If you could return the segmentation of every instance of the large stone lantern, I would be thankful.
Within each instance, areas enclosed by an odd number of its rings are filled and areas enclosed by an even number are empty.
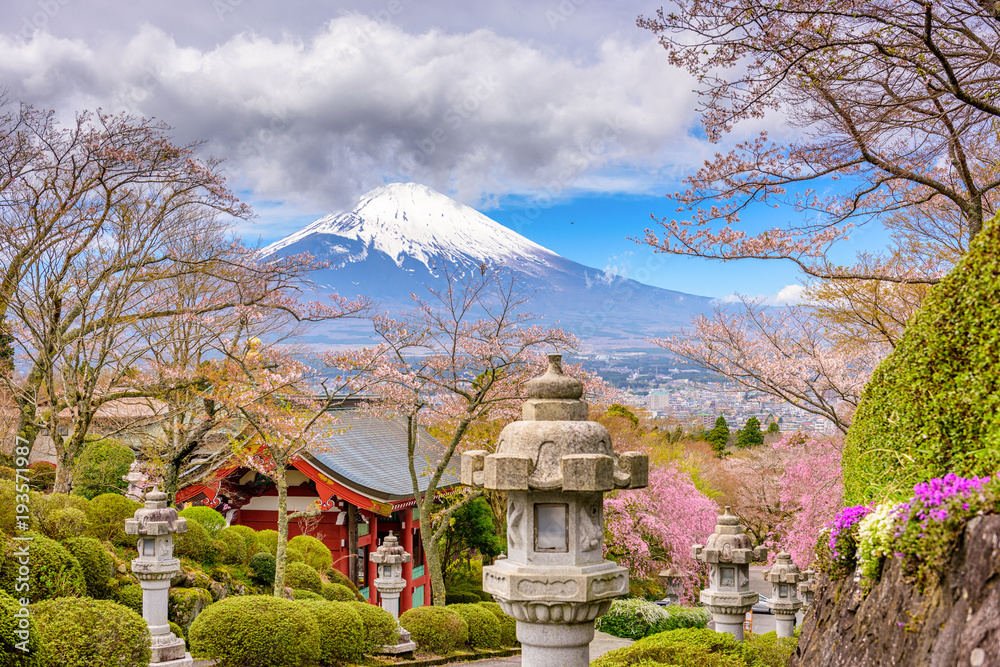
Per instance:
[[[398,623],[399,611],[399,595],[407,583],[402,574],[402,563],[410,562],[411,557],[398,542],[398,538],[390,532],[379,547],[369,556],[370,560],[377,565],[377,575],[373,582],[380,596],[382,608],[391,613]],[[396,645],[382,647],[382,652],[394,654],[410,652],[416,650],[416,644],[411,640],[409,632],[400,627],[400,637]]]
[[[174,635],[170,630],[168,619],[168,602],[170,581],[173,574],[180,570],[180,561],[173,557],[173,534],[187,532],[187,520],[179,517],[176,509],[168,506],[166,494],[155,489],[145,494],[145,507],[137,510],[133,518],[124,520],[126,534],[138,536],[137,546],[139,554],[132,562],[132,570],[139,580],[143,595],[143,616],[148,625],[151,638],[152,655],[150,665],[156,667],[190,667],[193,663],[191,655],[186,652],[184,640]]]
[[[764,573],[764,579],[770,582],[772,586],[772,594],[767,603],[776,619],[776,631],[778,637],[793,637],[796,614],[803,605],[798,596],[797,585],[805,579],[787,552],[778,552],[775,562],[769,570]]]
[[[706,545],[695,544],[691,549],[694,558],[708,564],[709,574],[709,588],[701,591],[700,600],[712,613],[716,631],[730,633],[741,642],[743,638],[743,625],[746,613],[759,599],[759,595],[749,588],[749,563],[765,561],[767,551],[765,547],[753,548],[750,538],[743,532],[738,519],[727,506],[723,515],[718,517],[715,532],[708,537]]]
[[[628,593],[628,570],[603,559],[603,493],[618,488],[639,488],[647,486],[648,457],[634,452],[615,454],[608,431],[600,424],[589,420],[581,382],[562,373],[561,355],[550,355],[547,373],[526,383],[527,400],[522,407],[522,419],[503,428],[494,455],[481,450],[466,452],[462,458],[462,483],[508,493],[507,529],[508,557],[484,569],[484,590],[494,596],[506,613],[517,619],[517,637],[522,645],[522,664],[528,667],[581,667],[589,664],[589,644],[594,637],[594,620],[608,609],[612,599]]]

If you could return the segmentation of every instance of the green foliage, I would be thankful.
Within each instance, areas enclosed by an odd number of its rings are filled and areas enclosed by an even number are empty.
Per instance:
[[[843,459],[845,503],[849,505],[907,495],[913,484],[951,472],[964,477],[990,475],[1000,468],[1000,309],[997,305],[1000,283],[1000,217],[994,217],[970,243],[969,251],[939,283],[934,286],[891,354],[880,364],[866,387],[847,436]]]
[[[365,599],[360,593],[348,576],[340,571],[334,568],[327,574],[332,583],[342,585],[348,588],[354,595],[357,601],[365,601]]]
[[[471,604],[460,604],[450,605],[446,608],[455,613],[467,623],[469,629],[469,633],[467,642],[470,648],[493,650],[499,649],[502,645],[500,624],[497,623],[496,618],[490,611],[482,607],[478,602]]]
[[[79,509],[72,507],[65,507],[52,512],[46,525],[46,535],[57,540],[65,540],[74,536],[86,534],[89,528],[89,520],[86,514]]]
[[[4,465],[0,465],[0,480],[15,480],[16,476],[16,472],[15,469]]]
[[[19,604],[17,599],[0,590],[0,667],[41,667],[37,654],[40,649],[38,633],[34,629],[35,623],[30,617],[30,613]],[[21,650],[18,645],[28,650],[26,652]]]
[[[136,542],[135,538],[124,533],[124,523],[126,518],[132,518],[137,510],[144,506],[140,503],[130,500],[121,495],[108,493],[100,495],[91,500],[87,507],[87,514],[90,521],[90,535],[102,541],[110,541],[119,547],[134,546]]]
[[[119,588],[114,594],[114,600],[121,605],[130,609],[141,615],[142,611],[143,595],[141,586],[137,583],[130,583]]]
[[[180,517],[187,519],[189,524],[192,522],[198,522],[206,531],[211,540],[219,539],[219,535],[226,526],[226,521],[223,515],[214,509],[206,506],[201,506],[195,505],[183,509],[178,513]]]
[[[320,540],[314,537],[305,535],[300,535],[289,540],[288,545],[301,553],[306,564],[314,568],[317,572],[325,573],[332,569],[332,555],[330,549],[323,544]]]
[[[186,532],[176,534],[174,552],[176,556],[189,558],[197,562],[207,562],[212,549],[211,541],[207,531],[202,524],[196,521],[188,521]]]
[[[186,639],[183,628],[182,629],[179,625],[172,621],[168,621],[169,626],[172,633],[177,637],[181,639],[184,639],[186,644]]]
[[[629,594],[631,597],[642,598],[651,601],[661,600],[666,596],[666,592],[658,580],[654,577],[644,578],[630,574],[629,581]]]
[[[310,591],[317,594],[322,594],[322,580],[320,575],[315,569],[303,562],[295,562],[286,565],[285,580],[285,585],[294,589],[301,589]]]
[[[749,448],[763,444],[764,440],[760,422],[757,417],[752,415],[747,421],[743,429],[738,430],[736,441],[736,447],[743,449]]]
[[[7,535],[14,535],[16,516],[22,512],[14,511],[20,503],[26,508],[34,507],[35,493],[24,489],[22,493],[16,493],[16,484],[12,481],[0,480],[0,507],[4,508],[0,513],[0,531]]]
[[[519,644],[516,637],[516,619],[504,613],[499,604],[494,602],[479,602],[481,606],[491,612],[500,624],[501,640],[501,645],[505,647],[513,647]]]
[[[124,494],[129,484],[121,478],[129,472],[131,466],[136,456],[130,448],[112,438],[103,438],[88,442],[74,464],[73,489],[74,493],[89,499],[104,493],[113,493]]]
[[[493,558],[503,552],[505,542],[494,524],[492,510],[485,498],[479,497],[459,508],[449,518],[449,526],[445,535],[443,555],[448,561],[444,563],[446,575],[462,561],[456,558],[459,554],[472,552]]]
[[[253,581],[261,585],[273,585],[276,571],[276,561],[273,555],[265,552],[261,552],[254,555],[250,560],[248,564],[249,573]]]
[[[207,589],[197,588],[171,588],[169,592],[168,605],[168,618],[183,628],[190,629],[194,620],[208,607],[213,604],[211,593]]]
[[[257,595],[229,597],[209,606],[197,618],[189,629],[188,636],[192,654],[197,657],[217,660],[218,667],[297,667],[315,664],[320,655],[320,628],[313,614],[301,614],[303,603],[270,596]]]
[[[223,530],[221,534],[236,534],[243,538],[245,545],[245,562],[261,550],[258,541],[257,532],[248,526],[236,525],[231,525]]]
[[[89,508],[90,502],[86,499],[76,495],[57,493],[49,494],[35,494],[30,499],[30,514],[35,526],[48,537],[58,540],[88,534],[90,530]],[[68,513],[64,510],[75,510]],[[84,515],[82,520],[79,513]]]
[[[268,530],[257,531],[257,540],[258,544],[262,550],[276,557],[278,534],[276,530]]]
[[[28,597],[33,603],[45,599],[61,597],[77,597],[85,595],[87,590],[84,574],[79,562],[60,543],[38,534],[25,534],[33,539],[29,542],[16,542],[10,539],[6,542],[3,562],[0,566],[0,587],[17,597]],[[27,591],[16,590],[19,564],[15,555],[27,545],[30,568]]]
[[[382,646],[397,644],[399,636],[398,625],[392,614],[378,606],[363,602],[352,601],[344,603],[357,612],[361,619],[363,627],[363,653],[370,655],[376,655]]]
[[[285,553],[286,557],[286,563],[304,563],[305,561],[303,554],[299,550],[294,548],[286,547]]]
[[[705,438],[719,457],[722,458],[730,435],[728,424],[724,416],[720,415],[717,419],[713,428],[707,434]]]
[[[472,590],[457,588],[454,589],[449,587],[446,592],[446,605],[465,604],[474,604],[478,603],[482,600],[481,596]]]
[[[145,667],[151,658],[150,639],[146,621],[138,614],[112,601],[83,598],[60,598],[45,601],[33,606],[32,610],[38,629],[42,648],[40,656],[42,664],[63,667],[92,667],[97,666]]]
[[[323,596],[308,590],[298,589],[293,589],[292,594],[292,598],[295,600],[326,600]]]
[[[84,577],[88,596],[97,599],[105,599],[110,595],[112,580],[115,574],[114,561],[101,542],[94,538],[84,537],[76,537],[64,541],[63,545],[67,550],[80,564]]]
[[[779,433],[779,424],[776,422],[771,422],[768,426],[766,430],[766,434],[774,434]]]
[[[627,419],[634,426],[639,426],[639,419],[629,408],[621,404],[614,403],[606,411],[605,415],[611,417],[621,417]]]
[[[322,597],[330,601],[338,601],[345,602],[358,601],[358,595],[350,589],[341,584],[322,582]]]
[[[773,632],[768,635],[747,635],[743,643],[739,642],[731,635],[706,629],[679,629],[659,633],[640,640],[629,646],[609,652],[591,663],[591,667],[661,667],[785,667],[797,644],[797,639],[777,639]]]
[[[684,628],[705,628],[711,617],[705,608],[697,607],[685,607],[674,605],[662,607],[642,598],[629,598],[614,600],[608,612],[597,619],[596,628],[613,636],[630,639],[639,639],[663,631]]]
[[[244,536],[238,532],[234,531],[229,528],[226,528],[219,532],[217,542],[221,542],[220,553],[220,560],[224,563],[232,565],[238,565],[246,562],[247,552],[247,544]]]
[[[438,654],[446,654],[467,643],[469,630],[466,622],[446,607],[424,606],[411,609],[401,615],[399,621],[403,628],[411,633],[411,638],[418,646],[427,651]]]
[[[55,484],[56,474],[56,465],[47,461],[37,461],[29,464],[28,469],[28,478],[30,486],[37,491],[46,492],[51,491]]]
[[[363,659],[364,626],[360,614],[350,605],[333,602],[308,600],[299,603],[300,608],[305,610],[316,619],[319,631],[320,662],[324,665],[340,665],[359,662]]]

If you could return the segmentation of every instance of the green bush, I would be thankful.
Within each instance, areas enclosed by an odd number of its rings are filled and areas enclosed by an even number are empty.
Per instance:
[[[596,625],[597,629],[617,637],[631,639],[639,639],[662,631],[686,628],[705,628],[711,616],[705,608],[693,608],[674,605],[662,607],[642,598],[615,599],[606,614],[598,618]]]
[[[184,629],[189,631],[193,623],[207,607],[213,604],[211,593],[207,589],[197,588],[171,588],[169,592],[168,605],[168,618]]]
[[[167,621],[170,627],[170,631],[177,637],[184,640],[186,645],[186,638],[183,629],[179,625],[172,621]]]
[[[86,499],[76,495],[57,493],[37,494],[31,498],[30,514],[35,526],[44,534],[53,539],[59,540],[69,537],[88,534],[90,530],[89,508],[90,502]],[[82,520],[77,512],[82,512],[84,516]],[[71,509],[75,511],[70,513],[64,512]],[[67,534],[74,530],[79,532]]]
[[[260,551],[257,539],[257,532],[247,526],[237,525],[233,525],[223,529],[222,534],[233,534],[238,535],[244,540],[245,548],[245,555],[244,562],[248,562],[250,558]]]
[[[445,607],[424,606],[411,609],[401,615],[399,621],[403,628],[411,633],[411,639],[426,651],[439,654],[446,654],[467,643],[469,633],[468,624],[456,614]]]
[[[364,628],[360,614],[349,605],[334,602],[306,600],[299,603],[300,608],[307,610],[316,619],[319,630],[320,663],[324,665],[339,665],[360,662],[363,656]]]
[[[83,598],[60,598],[41,602],[33,606],[32,610],[39,632],[41,647],[40,659],[43,665],[65,667],[145,667],[151,658],[150,639],[147,624],[139,614],[112,601]]]
[[[39,534],[27,533],[33,539],[29,542],[16,542],[10,539],[5,546],[5,557],[0,568],[0,587],[14,595],[19,563],[13,555],[27,544],[30,563],[29,572],[28,591],[17,593],[16,597],[26,596],[33,602],[51,598],[84,596],[87,591],[85,578],[80,563],[60,544]]]
[[[257,596],[230,597],[211,605],[200,614],[189,629],[188,636],[192,654],[199,658],[215,659],[219,667],[295,667],[314,664],[320,656],[320,629],[313,615],[300,613],[303,603],[270,596]]]
[[[132,518],[137,510],[143,507],[141,503],[130,500],[118,494],[102,494],[91,500],[87,506],[87,514],[90,521],[90,535],[102,541],[110,541],[115,544],[123,547],[136,545],[135,537],[127,535],[124,531],[124,523],[126,518]]]
[[[55,484],[57,466],[51,462],[45,461],[37,461],[29,464],[28,469],[28,478],[30,486],[37,491],[43,492],[47,492],[52,490]]]
[[[249,573],[252,580],[261,585],[273,585],[275,576],[276,564],[275,558],[270,554],[265,552],[261,552],[254,555],[250,560],[248,564]]]
[[[108,597],[111,591],[111,585],[115,572],[114,561],[101,542],[94,538],[86,537],[76,537],[64,541],[63,545],[80,564],[84,577],[88,596],[97,599],[104,599]]]
[[[37,654],[40,650],[38,638],[38,633],[34,631],[35,622],[31,618],[29,613],[21,612],[22,608],[17,599],[0,590],[0,667],[41,667]],[[28,650],[22,652],[18,645]]]
[[[383,646],[396,644],[399,638],[398,623],[391,613],[377,606],[364,602],[353,601],[344,603],[357,612],[362,622],[363,630],[362,649],[365,654],[372,655],[377,654]]]
[[[185,557],[198,562],[204,562],[208,560],[212,548],[208,533],[204,527],[198,521],[189,521],[186,532],[176,534],[174,552],[177,557]]]
[[[517,646],[519,643],[516,636],[516,619],[506,614],[497,602],[479,602],[480,605],[492,613],[500,624],[501,642],[502,646],[507,647]]]
[[[365,598],[360,593],[357,588],[347,575],[333,567],[327,574],[332,583],[342,585],[348,588],[353,594],[357,601],[365,601]]]
[[[14,481],[0,480],[0,505],[3,509],[0,513],[0,531],[7,535],[14,535],[16,516],[21,513],[17,510],[18,504],[23,505],[23,509],[33,508],[36,494],[30,490],[26,493],[15,493],[16,486]]]
[[[247,553],[247,549],[246,542],[243,536],[236,532],[230,532],[229,527],[219,533],[219,539],[216,541],[222,543],[220,560],[224,563],[232,565],[239,565],[246,561]]]
[[[123,480],[135,458],[133,451],[122,443],[110,438],[89,441],[74,463],[73,493],[90,499],[104,493],[124,494],[129,484]]]
[[[499,649],[502,645],[500,624],[497,623],[496,618],[490,611],[482,607],[478,602],[470,604],[456,604],[445,607],[455,613],[468,624],[469,633],[467,642],[470,648],[493,650]]]
[[[137,583],[129,583],[117,589],[114,594],[114,600],[119,604],[132,610],[141,615],[143,603],[143,594],[141,586]]]
[[[322,580],[319,574],[315,569],[304,563],[300,562],[286,564],[285,581],[285,585],[294,589],[304,589],[318,594],[322,594]]]
[[[304,563],[304,557],[300,551],[294,548],[286,547],[286,563]]]
[[[15,480],[16,476],[16,472],[14,468],[8,467],[9,466],[0,465],[0,480]]]
[[[795,639],[778,639],[764,635],[747,635],[743,644],[727,633],[718,633],[707,629],[685,629],[666,631],[639,640],[629,646],[611,651],[591,663],[591,667],[624,667],[628,666],[659,667],[785,667],[797,643]]]
[[[346,602],[358,601],[355,593],[342,584],[322,582],[322,597],[328,600]]]
[[[258,544],[262,550],[276,557],[278,534],[276,530],[268,530],[257,531],[257,540]]]
[[[205,529],[211,540],[218,539],[221,532],[226,526],[226,521],[224,516],[214,509],[206,506],[195,505],[183,509],[178,513],[180,517],[187,519],[188,523],[197,522]]]
[[[65,540],[78,535],[85,535],[89,528],[89,520],[84,512],[75,508],[67,507],[55,511],[50,516],[49,530],[45,534],[55,540]]]
[[[843,458],[845,505],[865,504],[873,500],[907,496],[914,484],[951,473],[966,477],[992,475],[1000,466],[1000,309],[996,306],[1000,287],[1000,215],[987,222],[956,266],[931,290],[890,355],[879,366],[866,386],[848,433]]]
[[[298,550],[303,556],[304,562],[312,567],[319,573],[328,573],[332,568],[332,554],[329,548],[324,545],[322,541],[314,537],[305,535],[300,535],[290,539],[287,546]]]
[[[295,600],[316,600],[325,601],[324,597],[311,591],[300,589],[293,589],[292,594],[292,598]]]

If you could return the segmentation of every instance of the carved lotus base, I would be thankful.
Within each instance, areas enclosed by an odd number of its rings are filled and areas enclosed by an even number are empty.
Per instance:
[[[497,598],[498,602],[505,613],[521,622],[545,624],[550,623],[562,624],[595,622],[596,618],[607,612],[611,604],[610,600],[590,602],[528,602],[522,601],[512,602]]]

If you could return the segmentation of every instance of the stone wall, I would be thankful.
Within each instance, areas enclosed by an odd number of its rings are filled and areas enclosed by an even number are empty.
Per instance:
[[[789,664],[793,667],[876,667],[881,665],[943,667],[980,667],[1000,665],[1000,516],[991,515],[970,520],[956,548],[951,563],[938,585],[927,589],[922,595],[904,580],[899,560],[890,558],[886,563],[880,580],[864,598],[860,585],[850,577],[833,581],[825,580],[814,604],[805,617],[797,650]]]

